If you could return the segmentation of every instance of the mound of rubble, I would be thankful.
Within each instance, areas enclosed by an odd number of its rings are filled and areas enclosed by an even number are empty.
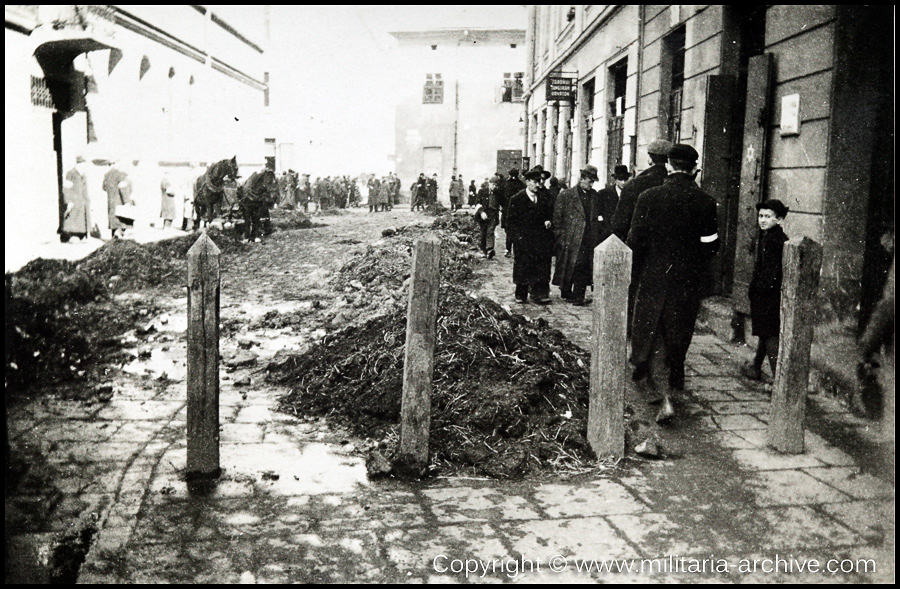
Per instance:
[[[431,434],[432,468],[440,472],[514,478],[549,470],[559,473],[587,472],[594,467],[585,438],[589,384],[589,355],[541,319],[534,321],[508,311],[486,298],[471,298],[458,288],[449,286],[441,289],[435,352]],[[327,416],[361,436],[372,439],[388,454],[396,447],[401,402],[406,321],[405,308],[330,335],[303,354],[281,358],[269,366],[270,377],[292,389],[281,401],[280,410],[298,416]]]
[[[81,266],[67,261],[38,259],[30,262],[19,271],[5,276],[5,389],[8,395],[15,397],[21,393],[40,390],[44,385],[90,380],[92,371],[102,371],[101,363],[121,359],[121,335],[134,327],[154,311],[153,305],[145,302],[118,302],[110,297],[106,278],[93,275]],[[71,396],[93,393],[76,389],[70,391]]]
[[[272,228],[276,230],[286,230],[305,229],[323,226],[322,224],[313,223],[308,214],[300,210],[282,209],[275,209],[270,212],[270,216]]]

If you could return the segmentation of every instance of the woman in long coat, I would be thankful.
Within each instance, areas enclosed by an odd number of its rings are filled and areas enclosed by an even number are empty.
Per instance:
[[[66,175],[63,187],[63,195],[66,205],[66,209],[60,231],[62,241],[67,242],[70,236],[86,237],[89,233],[91,228],[90,215],[90,205],[87,190],[87,183],[84,174],[85,160],[79,156],[76,161],[76,165]]]
[[[116,209],[119,205],[134,204],[131,196],[132,192],[132,185],[126,173],[119,168],[120,164],[118,162],[114,162],[112,167],[104,177],[103,184],[103,189],[107,193],[108,205],[109,226],[115,236],[127,227],[116,215]]]

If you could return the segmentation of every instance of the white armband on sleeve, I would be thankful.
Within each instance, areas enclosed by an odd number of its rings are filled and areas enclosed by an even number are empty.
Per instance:
[[[719,234],[715,233],[714,234],[707,236],[701,236],[700,239],[701,243],[710,243],[715,241],[718,239],[718,235]]]

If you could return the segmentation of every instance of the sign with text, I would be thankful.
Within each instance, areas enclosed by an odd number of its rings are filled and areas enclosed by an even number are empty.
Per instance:
[[[577,86],[577,79],[563,74],[553,73],[547,76],[546,89],[546,101],[558,101],[562,100],[572,102],[574,105]]]

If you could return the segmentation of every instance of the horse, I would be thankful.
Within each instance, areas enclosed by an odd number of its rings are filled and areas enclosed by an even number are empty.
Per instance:
[[[205,172],[197,178],[193,186],[194,202],[194,227],[198,228],[204,219],[207,225],[211,223],[225,198],[225,187],[224,182],[226,178],[237,179],[239,176],[236,156],[230,159],[220,161],[209,166]]]
[[[255,172],[248,178],[244,184],[238,187],[238,204],[244,219],[245,236],[248,241],[259,241],[263,232],[262,219],[267,219],[270,206],[274,205],[278,198],[279,190],[277,179],[273,170],[267,168],[262,171]]]

